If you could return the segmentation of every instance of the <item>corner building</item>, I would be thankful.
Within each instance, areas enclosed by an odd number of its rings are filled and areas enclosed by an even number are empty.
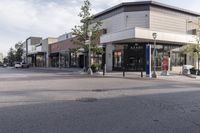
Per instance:
[[[179,52],[179,48],[184,45],[189,44],[196,44],[196,38],[195,40],[197,26],[192,23],[198,23],[198,18],[200,14],[195,12],[190,11],[172,6],[163,4],[158,2],[150,1],[146,1],[142,2],[133,2],[123,3],[113,7],[100,13],[95,15],[95,20],[99,20],[103,22],[102,29],[107,32],[102,35],[100,39],[100,43],[105,47],[105,60],[107,71],[117,71],[122,70],[125,60],[129,65],[129,70],[134,71],[141,71],[145,69],[146,60],[145,57],[145,49],[147,45],[152,45],[151,52],[153,58],[153,46],[154,40],[152,36],[153,33],[157,33],[156,44],[156,52],[157,70],[161,70],[161,66],[163,57],[166,56],[170,59],[170,66],[171,70],[175,70],[182,65],[187,64],[191,64],[193,59],[188,55],[181,55]]]

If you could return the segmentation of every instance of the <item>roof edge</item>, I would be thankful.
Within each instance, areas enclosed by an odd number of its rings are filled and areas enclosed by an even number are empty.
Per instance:
[[[94,15],[94,18],[96,18],[105,14],[108,12],[110,12],[122,7],[126,6],[137,5],[151,5],[158,6],[172,10],[178,11],[181,12],[192,15],[199,17],[200,17],[200,13],[193,11],[182,8],[178,8],[180,7],[170,5],[155,1],[138,1],[134,2],[124,2],[114,6],[103,11]]]

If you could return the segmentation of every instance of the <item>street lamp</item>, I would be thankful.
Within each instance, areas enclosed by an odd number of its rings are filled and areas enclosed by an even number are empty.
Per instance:
[[[91,68],[91,42],[92,32],[90,32],[92,31],[88,32],[89,39],[88,50],[88,73],[89,75],[93,75],[93,72]]]
[[[152,78],[157,78],[156,67],[156,45],[157,33],[153,33],[152,35],[154,40],[154,47],[153,56],[154,68],[152,69],[154,69],[152,74]]]

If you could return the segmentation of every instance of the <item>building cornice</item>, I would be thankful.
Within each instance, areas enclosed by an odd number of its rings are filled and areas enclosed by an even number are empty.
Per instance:
[[[150,6],[153,6],[162,8],[178,12],[194,16],[199,17],[200,17],[200,13],[199,13],[192,11],[177,7],[169,5],[154,1],[140,1],[138,2],[128,2],[122,3],[110,8],[95,15],[94,16],[95,19],[101,18],[101,17],[113,12],[119,10],[118,13],[125,12],[129,12],[130,10],[131,12],[130,7],[129,10],[124,9],[131,6],[134,7],[132,9],[133,11],[138,10],[143,11],[150,10]],[[147,6],[146,7],[146,8],[143,7]]]

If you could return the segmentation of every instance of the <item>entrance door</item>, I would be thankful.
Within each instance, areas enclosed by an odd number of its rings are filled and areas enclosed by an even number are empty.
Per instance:
[[[137,72],[145,71],[146,60],[145,59],[145,45],[139,44],[141,45],[137,44],[129,44],[124,50],[124,66],[126,71],[130,71]]]
[[[82,68],[84,67],[84,55],[80,55],[79,58],[79,67]]]

